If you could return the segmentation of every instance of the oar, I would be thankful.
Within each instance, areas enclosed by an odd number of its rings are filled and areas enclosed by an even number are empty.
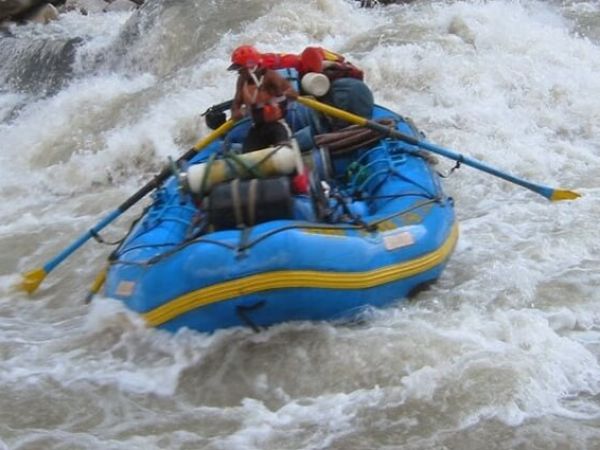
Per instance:
[[[85,299],[86,304],[91,302],[96,294],[98,293],[104,284],[106,279],[109,266],[103,267],[101,271],[98,273],[89,289]]]
[[[60,253],[41,267],[32,270],[24,274],[22,281],[18,287],[23,290],[31,294],[35,291],[47,275],[49,273],[75,251],[91,238],[95,236],[105,227],[126,211],[171,176],[172,172],[170,168],[165,168],[149,182],[89,230],[82,235]],[[198,152],[219,137],[231,129],[235,122],[231,118],[207,136],[200,140],[177,161],[185,161],[189,160]]]
[[[351,123],[373,129],[386,136],[390,136],[448,158],[460,162],[528,189],[539,194],[552,201],[569,200],[575,199],[582,196],[576,192],[564,189],[557,189],[537,184],[501,171],[482,162],[464,155],[420,140],[412,136],[407,135],[397,130],[337,108],[320,102],[307,97],[302,96],[297,99],[299,103],[323,113]]]

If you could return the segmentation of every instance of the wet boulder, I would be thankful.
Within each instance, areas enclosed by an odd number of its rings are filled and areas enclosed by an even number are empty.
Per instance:
[[[51,21],[58,19],[59,13],[55,6],[49,3],[45,3],[31,9],[27,11],[23,14],[19,16],[19,19],[26,22],[35,22],[45,24]]]
[[[47,23],[58,18],[60,13],[77,10],[86,15],[92,13],[98,13],[110,11],[129,11],[137,8],[143,4],[145,0],[0,0],[0,23],[5,21],[30,22]]]
[[[66,0],[0,0],[0,23],[7,20],[24,21],[35,21],[45,23],[58,17],[58,12],[55,7],[64,4]]]
[[[25,12],[46,2],[41,0],[5,0],[0,2],[0,21],[5,20],[11,18],[17,17]]]
[[[0,60],[12,62],[2,66],[0,72],[0,85],[8,87],[19,92],[46,95],[52,95],[62,88],[72,76],[72,68],[78,44],[81,42],[81,38],[57,39],[23,39],[8,36],[0,38]]]

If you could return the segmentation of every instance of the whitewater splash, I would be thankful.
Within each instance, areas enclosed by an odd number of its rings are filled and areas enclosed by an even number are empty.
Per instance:
[[[55,24],[11,28],[12,37],[1,38],[0,98],[0,291],[0,448],[273,448],[593,448],[599,445],[600,248],[597,237],[600,104],[593,94],[600,89],[600,8],[596,2],[570,1],[424,2],[370,9],[343,0],[172,2],[148,2],[137,14],[67,15]],[[584,196],[575,202],[550,203],[528,191],[466,167],[448,178],[445,189],[454,197],[461,225],[460,243],[440,283],[410,304],[370,313],[355,326],[307,323],[282,325],[257,335],[247,330],[228,330],[208,336],[185,331],[173,335],[146,328],[137,317],[110,300],[98,298],[88,307],[82,301],[111,248],[90,242],[49,275],[32,300],[10,288],[22,272],[45,263],[152,177],[170,156],[176,158],[207,132],[199,113],[231,96],[234,80],[226,70],[231,49],[243,42],[254,42],[261,50],[298,52],[307,45],[320,45],[342,53],[364,70],[378,102],[413,118],[430,140],[536,182],[579,190]],[[28,73],[27,65],[41,50],[56,55],[51,72]],[[108,241],[120,238],[141,209],[136,209],[103,232]],[[441,160],[440,170],[447,172],[454,163]],[[45,40],[57,46],[40,50]]]

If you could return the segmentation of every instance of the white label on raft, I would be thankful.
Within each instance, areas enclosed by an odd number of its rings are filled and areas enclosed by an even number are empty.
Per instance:
[[[414,244],[415,241],[413,236],[410,232],[406,231],[395,231],[390,233],[383,236],[384,245],[387,250],[392,250]]]
[[[131,281],[121,281],[118,286],[116,291],[117,295],[122,296],[131,296],[133,292],[135,286],[135,282]]]

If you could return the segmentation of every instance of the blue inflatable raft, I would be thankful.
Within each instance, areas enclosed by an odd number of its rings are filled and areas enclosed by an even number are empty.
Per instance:
[[[173,167],[173,175],[154,192],[151,204],[110,258],[104,294],[123,301],[127,307],[141,314],[149,325],[173,331],[185,327],[204,332],[240,325],[258,328],[287,321],[302,320],[336,320],[350,317],[367,307],[381,307],[410,296],[439,277],[457,242],[458,234],[452,199],[445,195],[429,157],[416,147],[396,139],[360,135],[357,131],[318,135],[307,108],[295,103],[287,115],[297,139],[284,149],[272,148],[244,155],[237,151],[249,124],[242,120],[227,135],[211,144],[183,167]],[[375,106],[371,117],[417,139],[424,138],[410,121],[380,106]],[[307,190],[301,181],[309,179]]]

